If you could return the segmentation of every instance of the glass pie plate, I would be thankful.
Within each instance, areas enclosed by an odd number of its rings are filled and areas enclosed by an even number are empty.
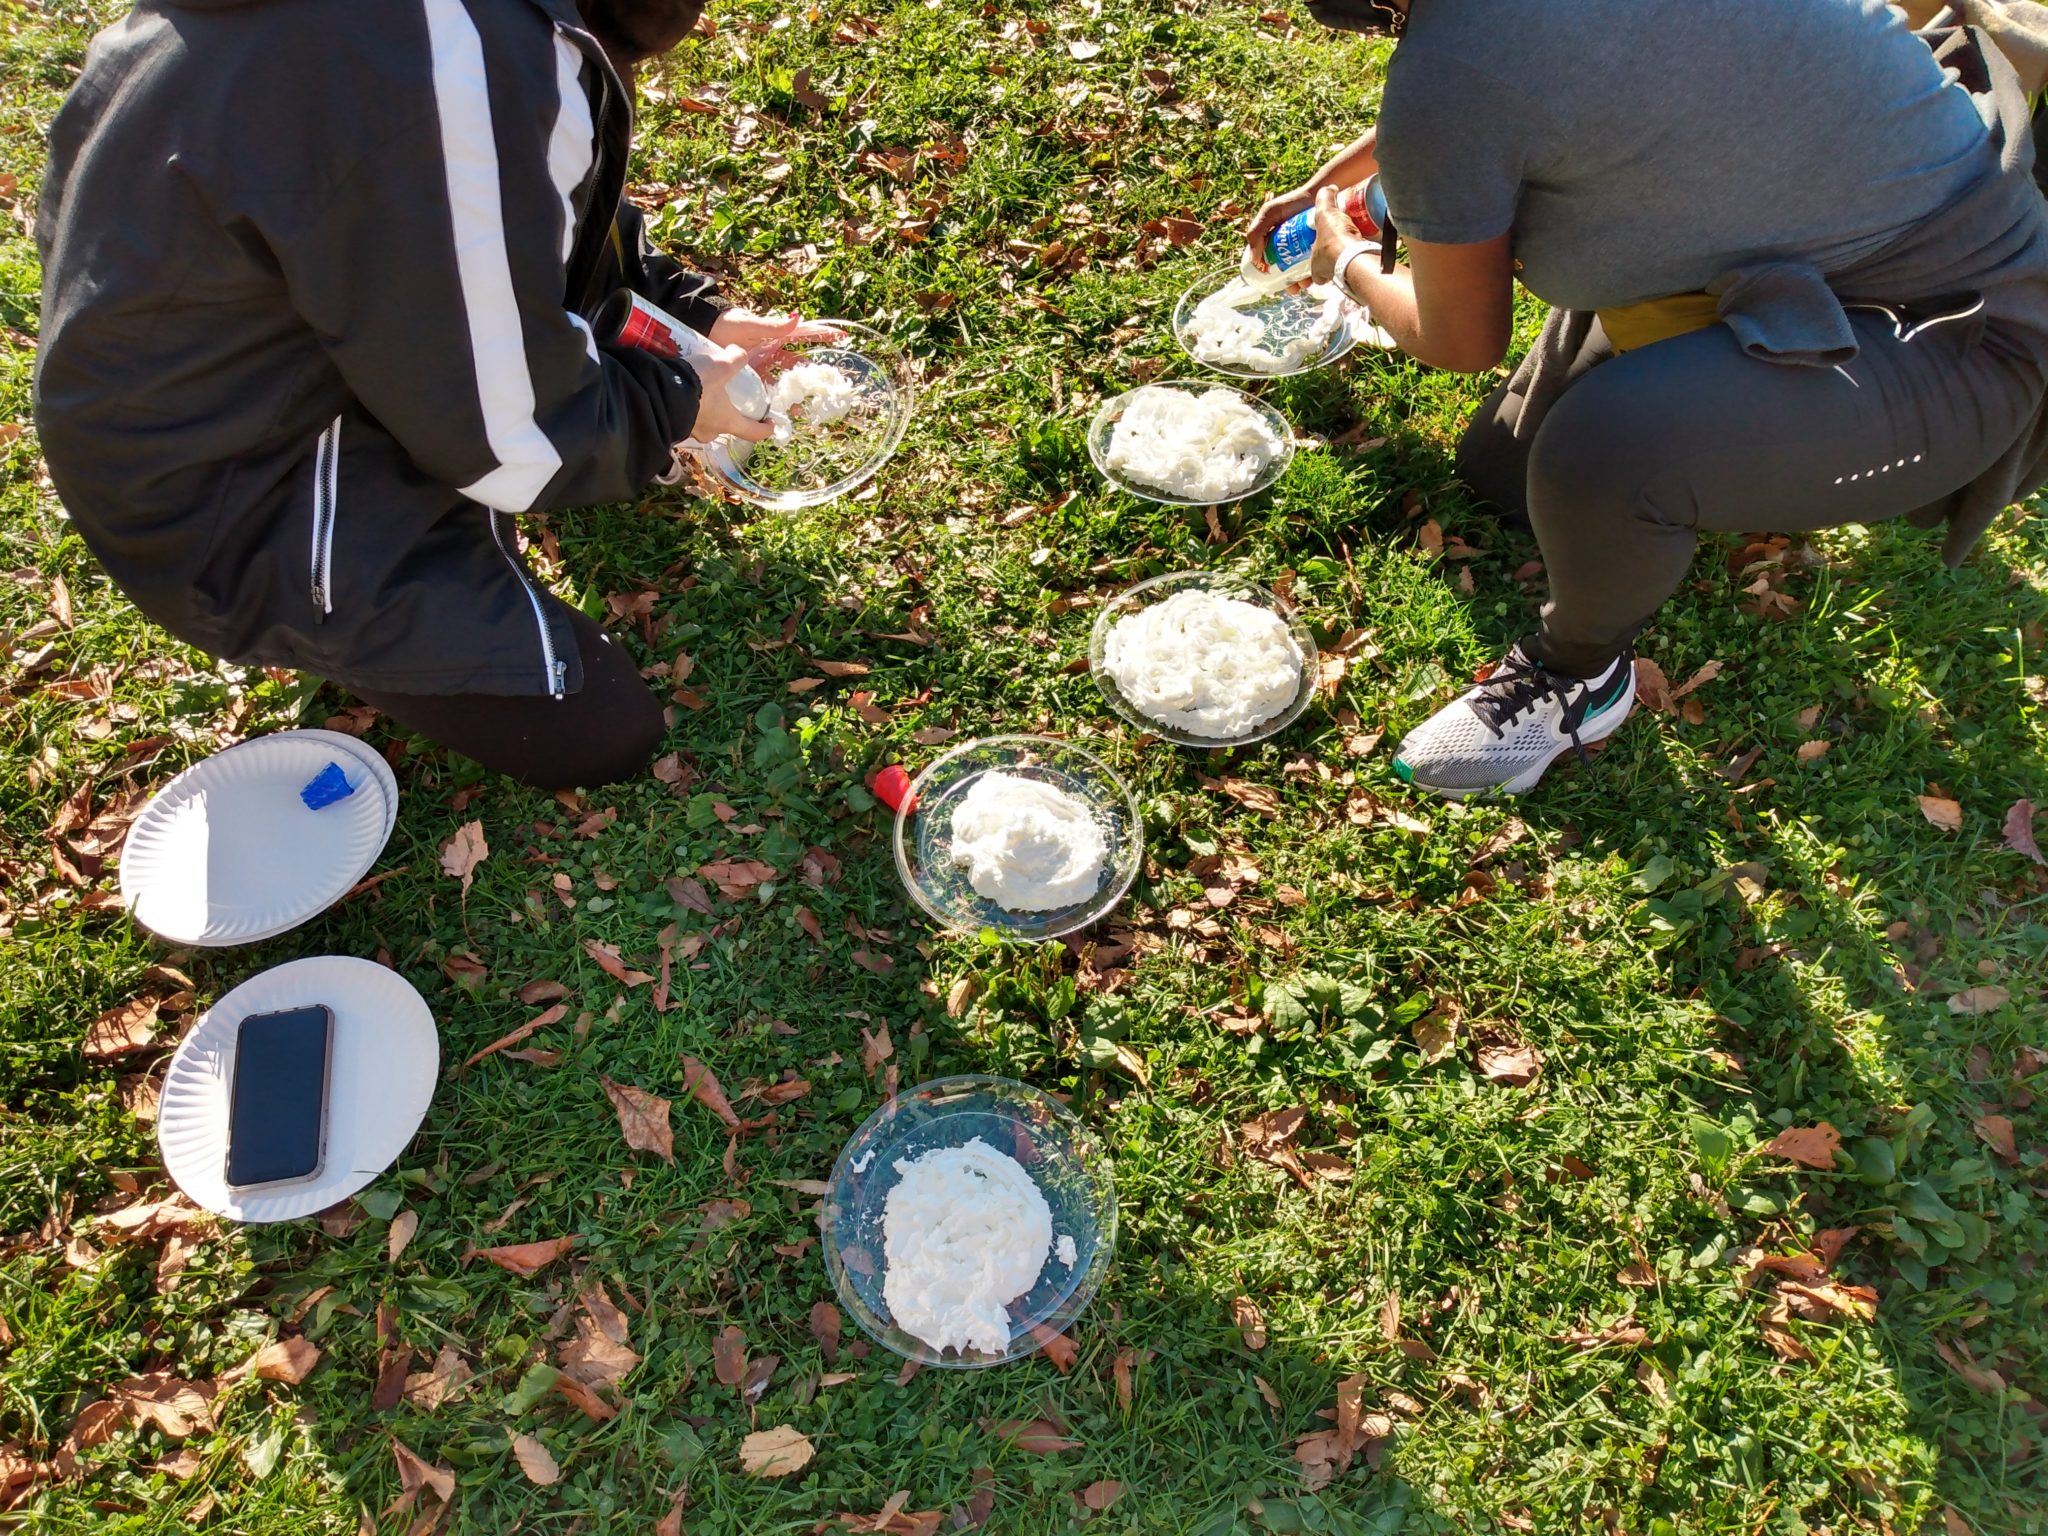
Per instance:
[[[1162,504],[1180,506],[1222,505],[1244,500],[1271,487],[1286,470],[1294,455],[1294,437],[1288,420],[1270,405],[1214,381],[1170,380],[1144,385],[1104,402],[1091,420],[1086,443],[1094,466],[1112,486],[1131,495]],[[1134,399],[1146,391],[1169,390],[1198,395],[1220,390],[1233,395],[1262,415],[1282,446],[1255,478],[1219,497],[1192,498],[1136,479],[1110,464],[1119,422]]]
[[[865,485],[898,452],[916,406],[916,374],[908,355],[879,331],[846,319],[807,320],[789,350],[789,366],[819,364],[837,367],[851,377],[859,392],[859,401],[844,419],[807,431],[800,414],[794,419],[794,435],[787,444],[720,437],[698,451],[706,470],[745,501],[773,510],[797,510],[827,504]]]
[[[966,1075],[943,1078],[902,1092],[883,1105],[850,1138],[836,1160],[819,1213],[822,1254],[840,1303],[867,1335],[894,1353],[927,1365],[956,1369],[987,1367],[1024,1357],[1072,1325],[1093,1299],[1109,1269],[1116,1241],[1117,1205],[1110,1155],[1099,1139],[1059,1101],[1026,1084],[993,1076]],[[1012,1332],[1002,1353],[952,1349],[941,1352],[895,1325],[886,1299],[883,1219],[889,1193],[902,1178],[896,1164],[976,1139],[1019,1162],[1037,1183],[1051,1210],[1054,1235],[1073,1238],[1073,1263],[1050,1251],[1034,1286],[1009,1303]]]
[[[1259,322],[1262,330],[1260,348],[1276,353],[1275,366],[1265,369],[1242,361],[1216,361],[1202,356],[1190,328],[1197,307],[1240,275],[1234,264],[1206,272],[1181,295],[1172,317],[1172,331],[1177,344],[1197,365],[1230,377],[1253,380],[1295,376],[1320,369],[1343,358],[1363,340],[1377,333],[1361,306],[1330,284],[1316,285],[1298,292],[1280,291],[1239,307],[1240,312]],[[1336,321],[1324,343],[1287,367],[1278,364],[1278,354],[1290,343],[1315,332],[1331,302],[1336,305]]]
[[[1228,749],[1258,742],[1279,733],[1300,718],[1314,698],[1320,675],[1319,651],[1313,636],[1291,606],[1268,589],[1246,579],[1225,573],[1187,571],[1160,575],[1138,583],[1103,605],[1093,626],[1089,650],[1090,674],[1113,712],[1128,723],[1156,737],[1180,746],[1202,749]],[[1117,623],[1184,591],[1208,591],[1219,597],[1246,602],[1275,613],[1283,620],[1299,654],[1301,666],[1296,691],[1285,707],[1239,735],[1224,737],[1206,736],[1148,715],[1119,686],[1106,667],[1109,638]]]
[[[1143,858],[1142,825],[1135,797],[1117,775],[1094,755],[1067,742],[1050,737],[1015,735],[976,739],[960,745],[932,762],[915,779],[895,822],[894,851],[899,872],[916,904],[946,929],[970,933],[986,928],[1011,937],[1035,940],[1058,937],[1093,924],[1117,905],[1137,877]],[[983,775],[993,771],[1044,781],[1084,801],[1091,809],[1108,848],[1097,889],[1087,900],[1048,910],[1009,910],[975,892],[967,870],[951,858],[953,815],[963,797]]]

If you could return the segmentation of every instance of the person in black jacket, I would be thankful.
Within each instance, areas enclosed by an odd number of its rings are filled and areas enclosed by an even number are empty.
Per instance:
[[[228,661],[303,669],[347,687],[398,723],[542,788],[594,785],[636,774],[660,744],[664,714],[623,650],[533,579],[521,557],[514,519],[523,512],[630,499],[670,468],[679,440],[767,434],[731,406],[724,385],[753,356],[769,358],[798,323],[724,307],[712,283],[647,248],[638,212],[622,201],[633,101],[620,72],[675,44],[698,19],[695,0],[503,0],[145,0],[94,40],[82,75],[54,122],[37,234],[45,271],[35,413],[53,483],[87,544],[142,611],[182,639]],[[623,285],[720,344],[693,363],[601,343],[590,320]]]

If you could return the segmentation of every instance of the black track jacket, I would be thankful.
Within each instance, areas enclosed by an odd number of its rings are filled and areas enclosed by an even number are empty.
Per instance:
[[[696,377],[644,354],[597,347],[586,319],[613,288],[629,284],[700,330],[718,313],[709,283],[646,251],[638,216],[622,202],[632,103],[569,0],[146,0],[94,40],[84,72],[55,121],[37,234],[45,271],[35,416],[53,482],[85,540],[138,607],[181,638],[225,659],[303,668],[345,684],[409,693],[560,693],[581,687],[580,663],[558,606],[533,583],[517,553],[516,513],[631,498],[664,469],[697,415]]]

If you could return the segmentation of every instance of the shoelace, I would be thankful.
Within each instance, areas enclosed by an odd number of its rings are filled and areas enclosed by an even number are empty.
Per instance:
[[[1592,761],[1577,733],[1586,701],[1585,680],[1558,676],[1516,650],[1480,684],[1485,692],[1470,703],[1473,711],[1497,739],[1505,735],[1505,727],[1546,700],[1555,700],[1560,707],[1564,728],[1580,763],[1590,770]],[[1569,697],[1574,687],[1581,691],[1577,701]]]

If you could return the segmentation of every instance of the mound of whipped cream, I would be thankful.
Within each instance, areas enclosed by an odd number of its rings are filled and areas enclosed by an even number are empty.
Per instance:
[[[1279,614],[1257,604],[1199,589],[1185,589],[1118,620],[1106,635],[1102,667],[1129,704],[1149,719],[1196,736],[1224,740],[1241,737],[1286,708],[1299,693],[1303,664],[1302,652]]]
[[[1146,386],[1132,392],[1112,432],[1106,459],[1109,468],[1128,479],[1186,501],[1212,505],[1249,493],[1285,447],[1264,416],[1233,390],[1218,386],[1201,392],[1166,386]]]
[[[1268,326],[1252,311],[1279,301],[1273,289],[1256,287],[1241,277],[1234,277],[1215,293],[1199,302],[1184,325],[1184,337],[1193,357],[1207,365],[1276,375],[1296,371],[1307,361],[1325,351],[1344,318],[1345,298],[1334,285],[1323,285],[1309,292],[1322,303],[1309,327],[1274,350],[1266,345]]]
[[[938,1149],[895,1165],[901,1179],[889,1190],[883,1209],[884,1299],[896,1325],[935,1350],[956,1349],[1001,1353],[1009,1347],[1012,1328],[1007,1305],[1032,1289],[1055,1246],[1052,1215],[1042,1191],[1021,1164],[977,1137],[958,1147]],[[1059,1238],[1058,1255],[1070,1267],[1075,1260],[1073,1238]]]
[[[825,363],[796,364],[778,375],[769,392],[770,419],[774,424],[774,442],[785,446],[794,439],[799,426],[810,431],[834,425],[852,413],[863,401],[863,391],[858,381],[844,369]]]
[[[1070,792],[1038,779],[992,770],[977,777],[952,811],[950,856],[955,864],[965,867],[975,894],[1012,912],[1053,911],[1086,900],[1097,892],[1108,855],[1107,841],[1090,805]]]

